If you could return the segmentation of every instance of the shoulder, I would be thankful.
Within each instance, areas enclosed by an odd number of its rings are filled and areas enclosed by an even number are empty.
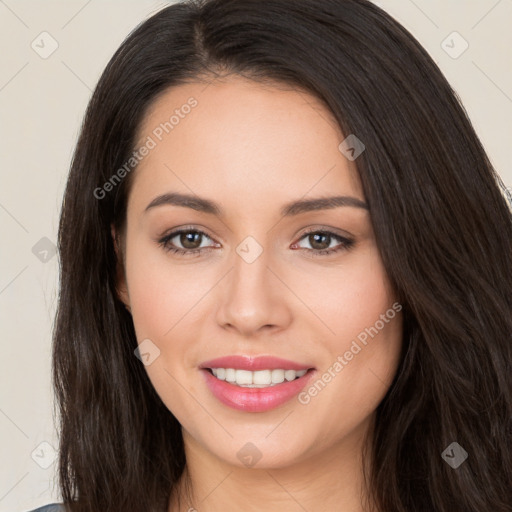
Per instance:
[[[38,508],[28,512],[65,512],[65,508],[63,504],[55,503],[47,505]]]

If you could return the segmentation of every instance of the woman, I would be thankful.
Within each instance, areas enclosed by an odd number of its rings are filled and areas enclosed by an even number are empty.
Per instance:
[[[110,61],[91,99],[70,171],[60,222],[61,291],[54,335],[54,380],[61,422],[59,473],[63,499],[68,511],[200,511],[262,510],[512,512],[512,266],[512,222],[502,185],[454,92],[428,54],[402,26],[366,0],[211,0],[179,3],[163,9],[133,31]]]

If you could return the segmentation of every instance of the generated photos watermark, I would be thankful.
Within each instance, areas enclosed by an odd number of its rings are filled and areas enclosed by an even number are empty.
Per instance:
[[[336,360],[309,388],[298,395],[298,400],[301,404],[305,405],[309,404],[312,398],[318,395],[349,363],[355,356],[361,352],[364,347],[368,345],[369,337],[372,339],[396,316],[396,313],[402,311],[402,305],[396,302],[386,312],[380,315],[379,320],[376,321],[373,326],[366,328],[357,335],[357,339],[353,340],[349,350],[345,351],[343,355],[339,355]]]
[[[137,166],[163,139],[168,134],[191,112],[193,108],[197,106],[198,102],[194,97],[190,97],[181,107],[174,110],[174,114],[170,116],[169,120],[161,123],[152,130],[152,134],[148,135],[144,143],[137,149],[132,154],[124,164],[100,187],[94,189],[93,194],[96,199],[100,200],[106,197],[107,193],[112,191],[130,172],[134,170]]]

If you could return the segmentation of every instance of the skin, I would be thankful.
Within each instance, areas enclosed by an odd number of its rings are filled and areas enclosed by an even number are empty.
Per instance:
[[[339,194],[365,200],[354,161],[349,160],[337,149],[344,137],[327,108],[313,96],[297,90],[261,84],[234,76],[205,83],[188,83],[169,89],[153,103],[138,132],[140,142],[193,95],[199,103],[142,161],[135,172],[128,202],[126,230],[122,237],[124,268],[119,279],[120,296],[132,313],[138,343],[149,338],[161,352],[145,369],[160,398],[181,423],[187,458],[186,476],[192,481],[191,502],[170,500],[169,512],[231,510],[296,512],[317,510],[362,511],[362,446],[366,434],[371,435],[375,410],[386,393],[397,370],[402,341],[402,314],[398,312],[308,404],[302,404],[295,398],[273,410],[261,413],[242,412],[223,405],[210,393],[198,368],[201,362],[224,355],[271,355],[314,366],[320,376],[342,356],[361,332],[373,325],[396,302],[376,244],[368,209],[346,206],[283,217],[280,211],[285,202]],[[182,256],[166,251],[158,240],[177,228],[189,225],[208,234],[186,247],[214,247],[200,255]],[[221,217],[168,203],[144,211],[153,198],[168,192],[190,193],[217,202],[224,212]],[[260,256],[249,265],[235,249],[249,235],[264,249]],[[317,242],[303,232],[310,227],[331,231],[355,241],[348,249],[335,237]],[[262,456],[257,464],[247,468],[236,455],[248,441],[254,444]],[[176,235],[170,244],[183,249],[188,240]],[[342,248],[330,255],[312,255],[323,248]]]

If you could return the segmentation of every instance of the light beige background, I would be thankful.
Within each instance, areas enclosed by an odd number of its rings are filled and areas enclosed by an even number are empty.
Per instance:
[[[86,105],[99,76],[112,54],[133,27],[168,3],[148,0],[116,0],[44,1],[0,0],[0,29],[2,49],[0,56],[0,155],[1,159],[0,218],[1,249],[0,254],[1,375],[0,402],[0,512],[22,512],[61,498],[56,487],[56,467],[53,449],[58,446],[52,415],[52,395],[50,375],[51,331],[56,302],[58,267],[51,250],[55,242],[60,204],[72,152]],[[507,185],[512,186],[511,142],[512,126],[512,0],[382,0],[377,2],[414,34],[434,58],[458,93],[493,163]],[[34,40],[39,52],[51,48],[51,37],[59,44],[54,53],[44,60],[31,46]],[[454,30],[470,45],[465,52],[453,59],[465,46]],[[44,30],[52,36],[39,36]]]

